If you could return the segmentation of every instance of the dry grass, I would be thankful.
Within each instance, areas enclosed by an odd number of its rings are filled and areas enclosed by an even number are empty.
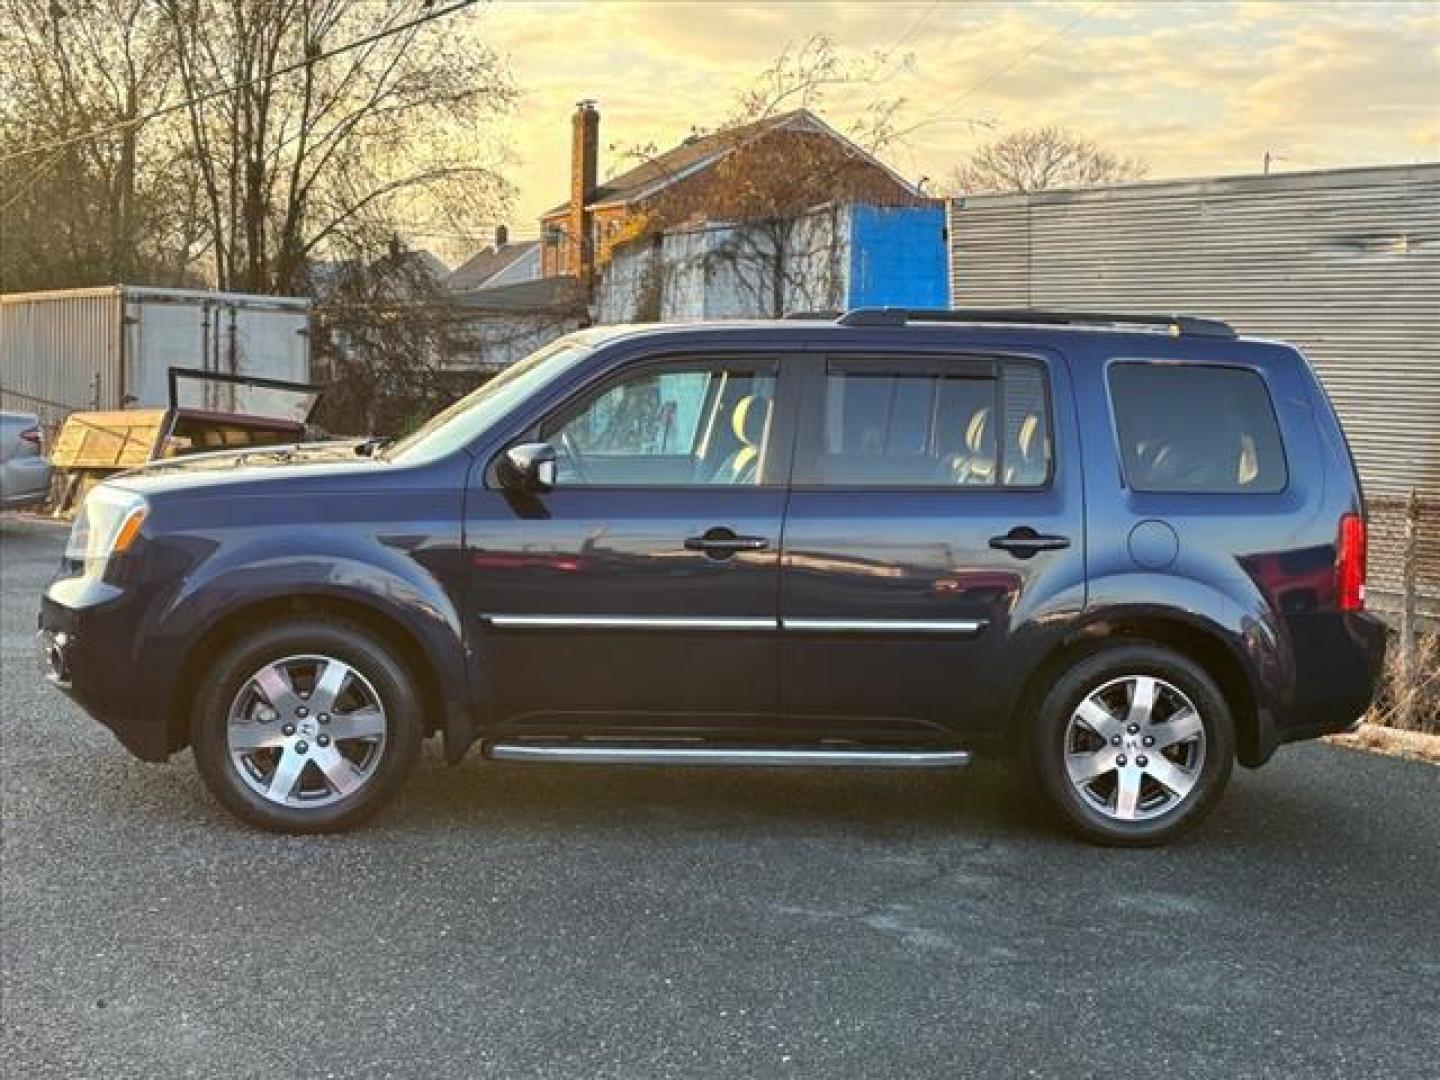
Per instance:
[[[1416,640],[1414,657],[1408,665],[1403,663],[1397,642],[1393,641],[1388,651],[1380,695],[1367,720],[1371,724],[1402,730],[1440,734],[1440,633],[1419,634]]]
[[[1331,736],[1326,740],[1337,745],[1352,747],[1431,763],[1440,765],[1440,735],[1401,730],[1366,722],[1355,733]]]
[[[1330,737],[1331,743],[1440,764],[1440,634],[1426,634],[1417,638],[1414,661],[1407,667],[1402,662],[1396,641],[1388,652],[1380,696],[1362,725],[1355,733]]]

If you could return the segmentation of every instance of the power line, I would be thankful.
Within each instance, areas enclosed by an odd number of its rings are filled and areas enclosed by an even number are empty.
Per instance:
[[[884,59],[879,68],[871,76],[860,82],[853,83],[842,94],[838,102],[841,108],[848,107],[861,87],[882,84],[898,73],[896,66],[897,57],[903,60],[903,54],[897,54],[899,50],[937,10],[941,0],[934,0],[917,16],[897,39],[880,54]]]
[[[131,127],[136,127],[146,122],[231,93],[237,90],[263,83],[420,26],[480,2],[480,0],[457,0],[449,6],[431,11],[408,21],[284,66],[254,79],[236,83],[186,99],[171,103],[141,115],[66,138],[32,146],[0,156],[0,164],[41,152],[59,149]]]
[[[12,196],[0,205],[0,214],[7,212],[23,198],[43,176],[47,172],[59,161],[61,154],[56,152],[38,165],[17,185]]]
[[[944,115],[966,98],[1018,67],[1044,48],[1058,40],[1088,18],[1103,5],[1104,0],[1098,0],[1073,19],[1064,24],[1055,32],[1013,58],[1010,62],[990,72],[961,91],[955,98],[908,129],[903,134],[908,135],[921,128],[934,123],[945,122]]]

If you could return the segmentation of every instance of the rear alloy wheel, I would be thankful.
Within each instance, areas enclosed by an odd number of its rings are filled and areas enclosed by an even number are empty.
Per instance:
[[[271,830],[290,832],[334,831],[350,827],[378,809],[396,789],[417,755],[421,724],[418,700],[411,677],[383,643],[364,630],[345,623],[298,622],[274,627],[237,642],[223,657],[197,697],[192,737],[197,763],[208,786],[221,802],[243,819]]]
[[[1197,823],[1213,806],[1228,779],[1233,751],[1232,723],[1224,697],[1203,668],[1169,650],[1147,645],[1125,645],[1106,650],[1083,660],[1057,682],[1037,714],[1031,744],[1042,790],[1067,824],[1089,839],[1122,846],[1162,843]]]
[[[1123,822],[1151,820],[1179,807],[1197,784],[1205,758],[1206,736],[1199,712],[1184,693],[1167,681],[1147,675],[1134,675],[1112,680],[1088,695],[1070,717],[1065,737],[1066,771],[1076,793],[1107,818]]]

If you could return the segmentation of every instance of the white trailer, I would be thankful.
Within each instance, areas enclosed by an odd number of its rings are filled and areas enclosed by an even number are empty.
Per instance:
[[[36,412],[53,429],[70,411],[168,406],[168,369],[178,367],[296,382],[310,382],[310,303],[308,299],[121,285],[96,288],[0,295],[0,408]]]

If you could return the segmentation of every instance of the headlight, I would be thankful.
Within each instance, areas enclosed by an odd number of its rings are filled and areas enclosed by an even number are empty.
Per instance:
[[[106,561],[111,555],[124,552],[132,545],[148,512],[148,504],[142,496],[102,483],[90,491],[74,521],[65,552],[66,561],[83,562],[85,575],[97,577],[103,572]]]

